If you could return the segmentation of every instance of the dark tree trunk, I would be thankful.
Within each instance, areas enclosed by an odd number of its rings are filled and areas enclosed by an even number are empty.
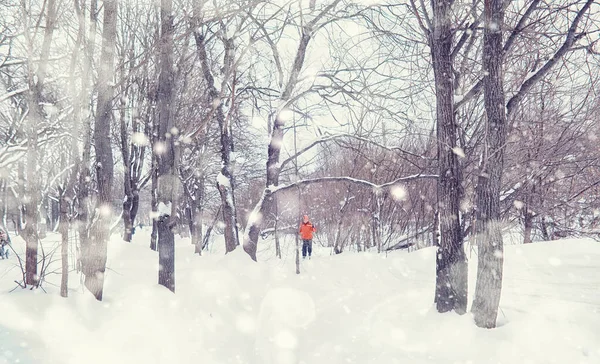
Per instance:
[[[26,197],[26,202],[24,205],[24,216],[25,226],[23,230],[23,237],[26,243],[26,262],[25,266],[26,274],[26,285],[37,286],[39,282],[37,270],[39,237],[38,232],[39,208],[37,164],[38,157],[36,145],[37,145],[37,139],[36,116],[42,116],[36,113],[31,112],[28,131],[27,170],[26,174],[27,178]],[[36,102],[33,96],[32,104]]]
[[[476,211],[477,215],[476,230],[476,238],[478,249],[478,264],[476,288],[472,309],[476,325],[485,328],[495,328],[502,286],[503,268],[503,247],[502,230],[500,218],[500,196],[507,128],[506,123],[505,98],[503,89],[502,44],[502,28],[504,24],[504,2],[500,0],[486,0],[484,7],[484,32],[483,67],[485,72],[484,81],[484,102],[487,116],[485,150],[476,188]]]
[[[451,28],[452,13],[451,8],[453,1],[449,0],[433,0],[434,29],[430,39],[436,88],[436,111],[439,176],[437,188],[437,193],[440,229],[440,242],[436,262],[436,284],[435,301],[438,312],[446,312],[452,310],[460,314],[466,313],[467,301],[467,263],[464,251],[460,223],[460,204],[462,175],[455,149],[457,145],[457,127],[455,118],[453,98],[454,92],[452,56],[453,32]]]
[[[172,110],[174,77],[173,68],[173,25],[172,0],[161,0],[161,33],[159,47],[159,60],[160,70],[158,90],[158,142],[164,146],[164,152],[157,153],[158,169],[158,183],[157,196],[159,217],[157,221],[159,262],[158,283],[175,293],[175,256],[173,227],[175,226],[175,203],[174,199],[175,191],[178,181],[176,170],[176,163],[173,127],[174,127]]]
[[[135,221],[139,205],[139,186],[144,162],[145,146],[141,145],[136,145],[130,141],[128,134],[129,134],[126,121],[126,115],[125,111],[128,106],[124,100],[128,99],[128,92],[126,87],[123,98],[122,96],[120,119],[120,144],[124,169],[124,188],[123,211],[122,216],[124,227],[123,240],[130,243],[135,232]],[[140,124],[137,118],[133,118],[131,128],[133,133],[142,132],[139,130]],[[130,70],[130,73],[134,71]]]
[[[532,187],[527,187],[527,192],[528,194],[525,200],[525,203],[523,207],[523,212],[524,234],[524,238],[523,243],[528,244],[532,242],[532,236],[534,216],[535,216],[532,210],[531,211],[535,186],[530,186]]]
[[[542,236],[543,241],[550,241],[551,239],[548,227],[548,223],[546,217],[544,216],[542,216],[540,220],[540,228]]]
[[[98,188],[97,204],[98,218],[90,228],[91,234],[87,253],[83,258],[83,270],[85,277],[85,285],[97,300],[102,300],[103,293],[104,273],[106,268],[107,248],[110,232],[110,221],[112,206],[113,158],[110,136],[111,132],[112,108],[113,88],[111,84],[114,62],[114,52],[116,36],[117,2],[113,0],[104,0],[103,34],[102,47],[98,77],[98,94],[96,116],[94,127],[94,145],[96,153],[96,160],[95,165]]]
[[[235,202],[235,190],[234,179],[231,169],[231,155],[233,144],[233,138],[231,134],[230,121],[225,115],[220,95],[215,85],[215,81],[209,65],[204,35],[197,31],[195,37],[197,52],[201,63],[203,75],[208,87],[210,102],[213,105],[215,117],[219,125],[220,135],[221,170],[217,182],[217,187],[221,198],[223,219],[225,226],[224,232],[226,249],[226,253],[233,251],[239,244],[237,229],[237,216]],[[234,48],[233,39],[225,38],[224,73],[226,78],[232,77],[234,73],[233,66],[233,54]],[[231,102],[230,108],[235,107],[234,102]],[[232,82],[235,88],[235,76]],[[199,19],[196,25],[200,25]]]
[[[124,171],[123,181],[124,189],[124,196],[122,205],[123,209],[122,216],[124,228],[123,235],[123,240],[127,242],[131,242],[133,231],[133,226],[134,222],[131,215],[134,195],[132,176],[132,163],[129,151],[129,141],[127,127],[125,119],[125,114],[126,106],[123,100],[120,109],[120,135],[121,149]],[[126,91],[122,100],[126,99],[127,94]]]

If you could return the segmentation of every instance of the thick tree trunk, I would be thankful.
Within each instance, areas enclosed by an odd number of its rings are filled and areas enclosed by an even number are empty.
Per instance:
[[[114,52],[116,36],[117,4],[116,0],[104,0],[103,35],[98,77],[98,94],[96,116],[94,127],[94,143],[96,158],[95,166],[98,189],[96,208],[98,212],[98,217],[90,229],[91,234],[88,248],[83,258],[83,270],[85,277],[85,285],[97,300],[102,300],[103,293],[104,273],[106,268],[107,248],[110,232],[110,225],[112,213],[113,156],[110,136],[111,132],[113,88],[111,84],[114,62]]]
[[[438,312],[446,312],[452,310],[460,314],[466,313],[467,303],[467,263],[464,251],[460,223],[461,172],[455,149],[457,145],[457,127],[455,118],[453,98],[454,92],[452,56],[453,32],[451,28],[452,13],[451,8],[453,1],[449,0],[433,0],[434,17],[434,27],[431,40],[433,66],[436,86],[436,111],[438,154],[439,176],[437,188],[437,193],[440,229],[440,242],[436,262],[436,284],[435,301]]]
[[[172,0],[161,0],[161,34],[159,46],[159,60],[160,70],[158,92],[158,141],[164,148],[164,152],[157,153],[158,167],[158,209],[159,217],[157,221],[159,262],[158,283],[175,293],[175,256],[173,227],[175,226],[175,218],[174,214],[176,204],[174,200],[176,188],[178,182],[174,138],[175,138],[172,107],[173,101],[174,76],[173,69],[173,25]]]
[[[483,67],[485,72],[484,81],[484,99],[487,118],[487,128],[484,156],[476,189],[476,199],[477,225],[476,238],[478,249],[478,261],[477,280],[472,310],[476,325],[485,328],[495,328],[502,286],[503,268],[503,246],[502,231],[500,219],[500,197],[507,129],[506,123],[505,98],[503,89],[502,44],[502,28],[504,24],[504,4],[502,0],[486,0],[484,7],[485,26],[484,31]]]
[[[37,162],[38,158],[36,144],[37,146],[37,128],[35,119],[28,122],[31,124],[28,128],[28,138],[27,167],[26,172],[27,180],[24,209],[24,216],[25,226],[23,230],[23,237],[26,243],[26,262],[25,266],[26,274],[26,285],[36,286],[40,283],[37,271],[38,251],[39,238],[38,235],[39,206],[38,187]],[[33,114],[29,117],[33,119],[37,118]]]

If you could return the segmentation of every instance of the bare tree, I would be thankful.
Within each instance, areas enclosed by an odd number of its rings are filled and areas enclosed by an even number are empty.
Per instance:
[[[203,77],[208,89],[209,104],[212,104],[211,114],[213,114],[219,126],[220,136],[221,169],[217,179],[217,187],[221,196],[223,219],[225,226],[225,244],[227,253],[233,251],[239,244],[238,238],[237,217],[235,202],[235,188],[234,177],[231,170],[231,156],[233,148],[233,140],[230,116],[231,112],[225,116],[223,95],[228,91],[231,95],[230,108],[234,108],[235,86],[235,68],[234,38],[227,36],[227,29],[223,19],[219,21],[220,32],[224,49],[222,73],[223,73],[223,80],[220,91],[216,88],[215,80],[210,67],[206,47],[207,34],[201,32],[202,21],[200,15],[203,8],[203,2],[195,3],[194,12],[194,34],[198,56],[201,64]],[[230,86],[232,90],[225,90]]]
[[[463,240],[460,222],[460,206],[462,173],[458,162],[457,137],[457,126],[455,118],[454,103],[453,65],[452,58],[453,33],[451,20],[452,0],[435,0],[433,4],[433,28],[429,34],[436,89],[436,116],[438,151],[438,169],[439,173],[437,193],[440,230],[439,247],[436,262],[436,286],[435,301],[438,312],[454,311],[461,314],[466,313],[467,301],[467,262],[463,247]]]
[[[117,2],[113,0],[106,0],[104,4],[102,40],[102,48],[100,60],[100,67],[98,73],[98,89],[97,110],[94,128],[94,143],[96,158],[95,166],[98,189],[98,194],[96,202],[96,213],[92,224],[89,245],[82,245],[83,267],[85,278],[85,285],[97,300],[102,300],[104,279],[104,274],[106,267],[108,241],[110,237],[110,227],[113,175],[113,159],[110,130],[112,118],[113,100],[112,71],[114,63],[114,51],[116,38]]]
[[[159,216],[157,221],[159,262],[158,283],[175,293],[175,256],[173,228],[175,224],[175,218],[176,204],[175,197],[178,180],[176,164],[175,142],[178,132],[173,123],[173,87],[174,83],[173,62],[173,25],[172,0],[161,0],[161,29],[159,47],[158,46],[160,68],[158,90],[158,134],[154,152],[157,154],[157,200],[159,204],[158,210]]]
[[[504,254],[500,211],[500,198],[502,177],[504,165],[504,157],[507,129],[503,83],[503,60],[502,39],[504,24],[504,3],[500,0],[485,1],[484,20],[484,48],[483,52],[484,78],[484,94],[486,114],[486,128],[485,145],[476,188],[476,221],[475,237],[478,249],[478,267],[474,301],[472,306],[475,322],[478,326],[486,328],[495,328],[502,285]]]
[[[42,92],[46,75],[49,55],[56,19],[56,4],[54,0],[49,0],[47,5],[46,21],[39,66],[34,70],[33,57],[34,38],[30,31],[29,17],[27,15],[28,10],[25,3],[22,4],[23,17],[26,21],[24,33],[27,39],[28,53],[28,81],[29,89],[27,96],[28,113],[25,126],[25,133],[27,137],[27,166],[26,173],[27,181],[25,189],[26,202],[23,207],[25,212],[25,226],[23,233],[26,244],[26,285],[38,286],[39,282],[38,269],[38,246],[39,242],[38,229],[40,194],[40,190],[38,170],[38,130],[46,116],[42,107],[43,97]]]
[[[286,118],[289,113],[285,111],[290,105],[293,94],[298,82],[299,75],[303,68],[307,50],[309,44],[319,26],[319,22],[331,12],[340,2],[340,0],[335,0],[326,6],[321,10],[309,21],[301,27],[300,39],[288,80],[283,86],[281,94],[278,101],[279,105],[277,109],[274,113],[275,117],[268,148],[268,158],[266,166],[266,188],[261,198],[253,210],[250,220],[247,224],[244,240],[244,249],[250,256],[254,260],[256,260],[256,255],[258,239],[263,220],[262,216],[270,210],[271,202],[271,187],[279,185],[279,178],[281,170],[280,156],[284,133],[284,129]]]

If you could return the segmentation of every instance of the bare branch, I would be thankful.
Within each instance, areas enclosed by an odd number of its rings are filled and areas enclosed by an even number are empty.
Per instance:
[[[273,194],[296,188],[302,188],[312,184],[323,183],[328,183],[347,182],[378,190],[382,190],[398,183],[407,182],[419,179],[437,179],[438,175],[429,175],[417,174],[412,176],[401,177],[389,182],[379,185],[369,181],[354,178],[346,176],[336,177],[321,177],[317,178],[300,180],[294,183],[268,188],[269,192]]]
[[[515,107],[518,103],[532,87],[536,83],[546,75],[555,65],[571,48],[575,43],[585,35],[586,33],[576,34],[579,22],[595,0],[587,0],[585,5],[579,11],[573,21],[569,29],[565,40],[563,44],[556,52],[553,57],[546,62],[537,72],[523,83],[517,93],[511,97],[507,104],[507,116],[511,115]]]

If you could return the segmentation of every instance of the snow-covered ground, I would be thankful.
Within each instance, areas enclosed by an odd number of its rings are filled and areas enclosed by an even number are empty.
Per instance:
[[[80,277],[74,272],[70,277],[70,296],[67,300],[58,295],[59,274],[51,274],[44,287],[48,293],[18,289],[11,292],[20,276],[14,255],[8,260],[0,260],[0,363],[234,363],[277,364],[300,363],[313,364],[362,363],[508,363],[600,363],[600,243],[589,240],[568,240],[506,247],[505,276],[498,329],[486,330],[475,327],[469,315],[437,314],[432,306],[434,287],[434,250],[430,248],[410,253],[394,252],[386,256],[369,253],[346,253],[330,257],[328,249],[317,249],[312,260],[302,262],[302,274],[295,275],[292,244],[284,247],[284,259],[266,258],[274,255],[268,241],[260,241],[262,261],[254,264],[240,249],[224,257],[219,249],[200,257],[194,254],[188,239],[177,240],[176,295],[157,285],[157,254],[148,249],[148,231],[140,231],[132,244],[121,242],[116,236],[109,246],[109,258],[103,302],[97,302],[81,288]],[[476,258],[470,261],[470,292],[474,289]],[[51,234],[44,243],[49,251],[59,236]],[[22,241],[16,236],[12,243],[18,251],[23,250]],[[60,262],[56,261],[51,269],[59,269]]]

